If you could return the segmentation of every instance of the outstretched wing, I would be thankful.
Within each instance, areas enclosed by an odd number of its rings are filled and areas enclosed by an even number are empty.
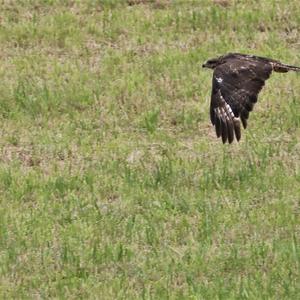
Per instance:
[[[210,115],[212,124],[215,125],[217,137],[222,136],[223,143],[232,142],[235,136],[238,141],[241,138],[240,121],[245,129],[247,126],[247,121],[249,114],[252,110],[254,105],[257,101],[258,95],[272,71],[272,66],[270,62],[266,61],[255,61],[240,59],[233,59],[216,67],[213,74],[213,83],[211,100]]]

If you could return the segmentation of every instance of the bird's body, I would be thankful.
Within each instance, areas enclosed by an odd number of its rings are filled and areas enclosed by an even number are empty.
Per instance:
[[[234,53],[229,53],[218,58],[209,60],[202,67],[214,69],[212,84],[212,90],[210,112],[211,123],[215,126],[217,137],[222,137],[223,144],[227,142],[231,143],[234,139],[234,135],[238,142],[241,137],[240,123],[242,122],[244,128],[246,128],[249,115],[258,99],[258,95],[264,85],[266,80],[270,77],[272,71],[284,73],[291,70],[300,72],[300,68],[284,64],[279,61],[263,57]]]

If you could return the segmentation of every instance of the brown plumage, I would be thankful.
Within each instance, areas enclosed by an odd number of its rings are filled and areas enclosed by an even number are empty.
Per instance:
[[[266,80],[270,77],[272,71],[284,73],[290,70],[300,72],[300,68],[284,64],[279,61],[267,58],[257,56],[234,53],[230,53],[215,59],[208,60],[202,67],[214,69],[213,75],[210,114],[211,122],[215,127],[217,137],[222,137],[223,143],[232,143],[235,137],[238,142],[241,137],[241,122],[246,129],[249,115],[258,99],[258,95],[264,85]]]

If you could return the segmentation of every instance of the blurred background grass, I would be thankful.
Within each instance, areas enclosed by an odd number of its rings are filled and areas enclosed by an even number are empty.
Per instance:
[[[50,1],[2,1],[0,13],[0,120],[1,124],[0,197],[0,264],[1,278],[0,293],[2,298],[60,298],[143,299],[280,298],[295,299],[299,297],[299,213],[300,87],[298,74],[275,74],[269,79],[249,120],[249,128],[242,133],[242,142],[227,146],[218,141],[208,118],[212,73],[200,67],[205,60],[229,52],[240,52],[268,56],[290,64],[299,65],[299,37],[300,9],[298,1],[162,1],[129,0],[125,1]]]

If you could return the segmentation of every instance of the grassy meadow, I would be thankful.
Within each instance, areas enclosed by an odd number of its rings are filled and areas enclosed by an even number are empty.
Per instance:
[[[229,52],[241,52],[271,57],[289,64],[300,65],[300,6],[297,0],[242,1],[228,0],[169,1],[160,0],[12,1],[0,1],[0,204],[0,299],[300,299],[300,77],[297,73],[273,74],[262,91],[240,142],[225,146],[217,139],[209,118],[209,108],[212,72],[201,67],[205,60]]]

